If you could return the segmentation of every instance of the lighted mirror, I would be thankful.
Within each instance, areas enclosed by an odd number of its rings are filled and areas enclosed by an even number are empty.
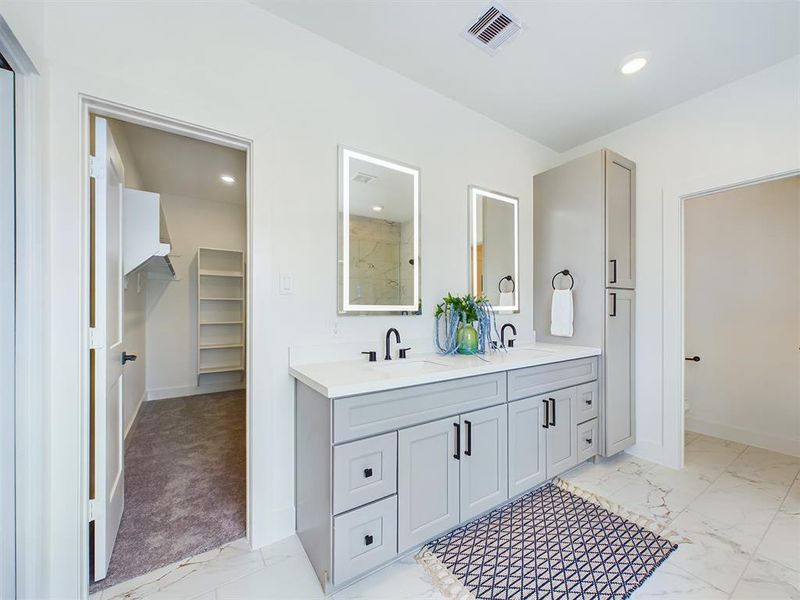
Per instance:
[[[419,230],[420,208],[420,172],[417,168],[347,148],[339,148],[340,193],[339,198],[339,313],[344,314],[420,314],[420,249]]]
[[[470,253],[470,288],[473,295],[486,297],[498,312],[519,312],[518,260],[518,199],[472,185],[469,189]]]

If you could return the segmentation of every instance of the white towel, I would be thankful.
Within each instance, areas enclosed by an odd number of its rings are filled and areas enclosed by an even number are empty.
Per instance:
[[[500,292],[499,296],[499,300],[497,306],[499,307],[514,306],[514,292]]]
[[[573,295],[570,289],[554,290],[553,294],[551,310],[551,336],[572,337],[573,333]]]

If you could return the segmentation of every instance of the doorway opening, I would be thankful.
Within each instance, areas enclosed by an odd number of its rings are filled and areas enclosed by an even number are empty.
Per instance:
[[[756,461],[781,460],[763,451],[800,457],[800,174],[786,176],[685,199],[684,208],[684,438],[687,465],[703,458],[718,461],[751,460]]]
[[[117,114],[89,111],[90,270],[89,295],[90,346],[89,477],[89,575],[91,593],[246,536],[247,530],[247,480],[248,248],[248,150],[238,145],[212,142],[201,135],[185,135]]]

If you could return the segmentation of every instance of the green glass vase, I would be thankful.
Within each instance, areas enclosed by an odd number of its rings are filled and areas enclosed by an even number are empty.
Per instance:
[[[478,353],[478,334],[476,329],[472,325],[460,326],[457,335],[458,346],[457,351],[460,354],[470,355]]]

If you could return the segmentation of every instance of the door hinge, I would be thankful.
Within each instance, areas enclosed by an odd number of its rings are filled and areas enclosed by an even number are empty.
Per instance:
[[[98,178],[102,175],[101,170],[102,170],[100,162],[95,156],[91,155],[89,157],[89,174],[91,178]]]
[[[102,332],[96,328],[89,328],[89,343],[90,349],[96,349],[104,347],[104,337]]]
[[[89,522],[94,521],[95,519],[95,508],[96,500],[94,499],[90,499],[89,502]]]

